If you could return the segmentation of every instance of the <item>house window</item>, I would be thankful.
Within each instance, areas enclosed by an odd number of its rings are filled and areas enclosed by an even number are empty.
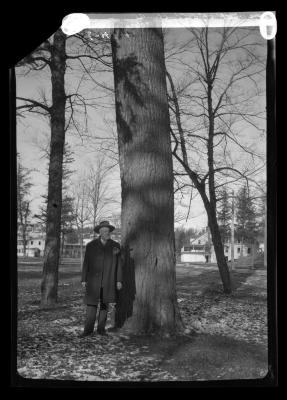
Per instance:
[[[199,244],[198,245],[194,245],[192,246],[192,250],[203,251],[204,251],[204,246]]]
[[[33,241],[31,241],[31,245],[33,245]]]
[[[41,245],[41,241],[39,241],[38,244]]]
[[[252,253],[251,252],[251,248],[248,248],[247,251],[248,254]]]
[[[237,253],[240,253],[240,247],[237,248]]]

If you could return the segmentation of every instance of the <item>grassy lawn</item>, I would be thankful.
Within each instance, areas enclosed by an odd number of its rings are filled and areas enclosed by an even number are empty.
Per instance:
[[[267,372],[267,319],[266,270],[238,270],[232,272],[233,294],[228,296],[222,293],[219,274],[216,267],[201,265],[190,266],[178,265],[177,272],[178,300],[183,320],[189,332],[178,337],[158,338],[151,336],[129,336],[123,333],[114,333],[104,337],[96,335],[82,339],[78,337],[83,328],[85,309],[82,299],[83,292],[80,283],[80,264],[64,265],[60,268],[59,281],[59,301],[56,308],[48,310],[39,309],[41,269],[41,265],[28,263],[18,265],[18,372],[22,377],[63,380],[118,381],[181,381],[247,379],[263,378]]]

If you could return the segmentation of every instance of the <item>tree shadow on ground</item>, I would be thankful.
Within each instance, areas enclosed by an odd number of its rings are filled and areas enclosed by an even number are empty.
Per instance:
[[[169,357],[164,360],[160,366],[172,374],[176,374],[179,380],[209,380],[232,379],[257,379],[262,378],[268,373],[268,362],[267,351],[263,346],[251,344],[241,341],[219,335],[200,334],[195,336],[193,341],[182,345]]]

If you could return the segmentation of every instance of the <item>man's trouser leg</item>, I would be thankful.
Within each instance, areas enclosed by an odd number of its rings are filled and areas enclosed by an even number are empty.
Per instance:
[[[107,318],[108,308],[108,303],[103,303],[102,298],[102,296],[103,292],[101,288],[100,301],[100,308],[99,315],[98,319],[97,332],[104,332]]]
[[[84,334],[89,334],[93,333],[97,314],[97,305],[87,305],[86,312],[86,317],[84,330]]]

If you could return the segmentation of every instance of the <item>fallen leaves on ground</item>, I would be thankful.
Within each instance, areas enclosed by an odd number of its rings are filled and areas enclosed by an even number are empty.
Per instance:
[[[166,349],[172,344],[173,351],[157,350],[152,338],[142,341],[120,333],[110,333],[106,336],[93,335],[82,339],[78,336],[82,332],[85,314],[80,283],[72,279],[59,285],[59,303],[55,309],[41,310],[39,306],[39,282],[32,279],[20,281],[18,293],[18,307],[17,367],[18,373],[23,377],[38,379],[74,380],[89,381],[177,381],[181,375],[176,370],[165,367],[170,364],[182,346],[179,339],[178,350],[173,339],[166,339]],[[184,340],[192,342],[195,335],[213,335],[261,346],[267,353],[267,315],[266,292],[266,274],[261,271],[233,274],[238,281],[237,286],[232,295],[227,296],[221,292],[220,283],[216,277],[217,271],[198,271],[193,275],[190,270],[183,269],[177,273],[181,276],[178,282],[178,301],[182,317],[188,333],[182,336]],[[204,376],[193,371],[190,379],[204,380]],[[229,373],[222,368],[214,378],[223,377]],[[210,379],[210,371],[206,371],[206,379]],[[107,327],[110,322],[109,317]]]

